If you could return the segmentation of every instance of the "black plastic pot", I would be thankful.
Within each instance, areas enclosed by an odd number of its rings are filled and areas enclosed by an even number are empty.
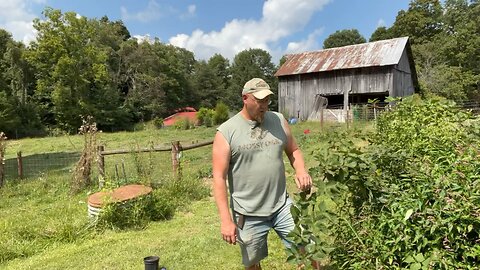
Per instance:
[[[158,270],[159,264],[159,257],[157,256],[147,256],[149,257],[145,257],[144,260],[145,270]]]

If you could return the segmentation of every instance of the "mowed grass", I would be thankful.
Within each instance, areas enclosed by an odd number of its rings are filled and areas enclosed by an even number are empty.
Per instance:
[[[96,191],[95,187],[75,195],[69,193],[69,183],[72,174],[67,170],[40,173],[38,176],[22,180],[7,180],[7,184],[0,192],[0,269],[143,269],[143,257],[151,255],[160,256],[160,264],[170,269],[243,269],[238,246],[229,246],[221,240],[217,210],[211,196],[182,206],[171,220],[151,222],[144,230],[110,231],[97,232],[91,228],[87,216],[87,207],[86,200],[89,194]],[[215,128],[197,128],[192,130],[150,129],[135,132],[103,133],[99,134],[99,142],[105,145],[107,149],[130,149],[168,144],[175,139],[185,144],[213,139]],[[130,155],[107,157],[106,161],[111,181],[122,181],[113,176],[112,171],[116,165],[127,163],[126,170],[127,178],[131,177],[140,167],[146,164],[147,178],[171,177],[171,161],[167,153],[145,153],[141,158]],[[7,155],[13,156],[19,150],[34,154],[34,150],[40,153],[48,152],[78,150],[83,147],[83,137],[77,135],[54,138],[30,139],[10,141],[7,147]],[[182,153],[182,170],[185,177],[192,177],[210,186],[212,180],[208,177],[211,170],[211,145]],[[273,231],[269,237],[269,256],[263,263],[264,269],[295,269],[295,266],[286,263],[286,252]],[[308,135],[303,132],[308,129],[311,135],[320,131],[319,123],[307,123],[292,124],[292,131],[301,145]],[[310,155],[315,146],[310,139],[309,144],[302,145],[308,167],[315,165]],[[293,172],[285,158],[289,183],[288,188],[291,194],[297,191],[293,182]],[[163,169],[147,172],[152,167]]]

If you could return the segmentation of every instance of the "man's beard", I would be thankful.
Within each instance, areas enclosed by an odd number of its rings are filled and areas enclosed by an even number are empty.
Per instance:
[[[261,113],[260,111],[256,111],[255,108],[251,108],[247,106],[247,111],[249,114],[253,119],[255,121],[259,124],[260,124],[264,121],[264,117],[266,112]]]
[[[261,124],[262,123],[264,119],[264,113],[262,114],[263,113],[259,113],[255,118],[255,121],[259,124]]]

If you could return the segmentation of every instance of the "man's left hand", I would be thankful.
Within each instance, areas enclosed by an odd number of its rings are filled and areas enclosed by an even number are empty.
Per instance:
[[[310,190],[312,186],[312,180],[311,176],[307,173],[300,173],[295,175],[295,181],[297,186],[300,190],[305,191]]]

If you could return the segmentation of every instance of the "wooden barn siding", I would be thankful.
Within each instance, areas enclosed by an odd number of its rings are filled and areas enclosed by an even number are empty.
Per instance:
[[[394,92],[390,93],[393,97],[401,97],[411,95],[414,93],[414,85],[412,77],[412,73],[406,50],[404,50],[400,59],[399,63],[394,68],[394,88],[393,86]]]
[[[379,93],[390,92],[393,86],[393,77],[392,66],[387,67],[375,67],[346,70],[340,70],[328,72],[314,73],[279,77],[278,91],[279,99],[279,111],[285,115],[299,117],[306,120],[312,112],[316,94],[327,95],[343,95],[345,89],[352,89],[350,95],[354,94],[371,93]]]

